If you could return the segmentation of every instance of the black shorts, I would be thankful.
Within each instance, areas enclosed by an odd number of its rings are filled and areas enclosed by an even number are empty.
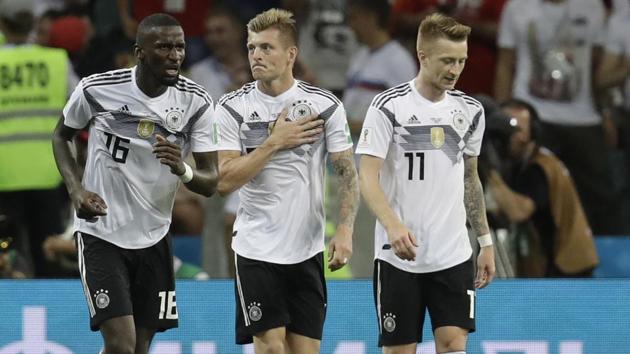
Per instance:
[[[236,304],[236,344],[243,344],[252,343],[254,335],[263,331],[279,327],[286,327],[288,331],[311,338],[321,340],[326,311],[327,299],[326,285],[324,275],[323,252],[307,260],[296,264],[277,264],[249,259],[236,255],[236,273],[235,282]]]
[[[178,326],[178,316],[176,304],[174,271],[173,266],[171,240],[169,234],[156,244],[144,249],[125,249],[91,235],[77,232],[76,237],[81,278],[89,309],[91,331],[97,331],[105,320],[128,315],[133,315],[135,326],[155,330],[160,332]]]
[[[450,326],[456,326],[474,332],[475,328],[475,303],[474,270],[472,259],[447,269],[429,273],[412,273],[401,270],[384,261],[377,259],[375,263],[373,287],[375,302],[379,325],[379,346],[391,346],[422,342],[422,329],[427,308],[431,319],[433,332],[437,327]]]

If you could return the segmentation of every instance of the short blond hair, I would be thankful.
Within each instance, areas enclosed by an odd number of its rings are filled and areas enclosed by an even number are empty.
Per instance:
[[[433,41],[442,38],[458,42],[466,40],[470,34],[471,27],[458,23],[454,18],[438,13],[434,13],[425,17],[419,26],[416,49],[419,51],[424,43]]]
[[[256,33],[263,31],[270,28],[274,28],[278,29],[281,35],[287,39],[290,45],[297,45],[297,30],[295,24],[296,23],[291,12],[283,9],[272,8],[257,15],[247,23],[247,30]]]

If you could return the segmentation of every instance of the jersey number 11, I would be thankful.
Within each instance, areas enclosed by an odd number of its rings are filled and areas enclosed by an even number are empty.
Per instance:
[[[413,181],[414,177],[414,159],[417,158],[419,159],[418,178],[420,180],[424,180],[424,152],[416,152],[414,158],[414,153],[412,152],[407,152],[403,154],[408,158],[409,165],[408,172],[408,179]]]

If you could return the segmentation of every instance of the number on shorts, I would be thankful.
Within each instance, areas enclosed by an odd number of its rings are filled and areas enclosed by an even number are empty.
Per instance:
[[[474,311],[475,307],[475,300],[476,292],[473,290],[467,290],[467,294],[469,295],[470,299],[470,304],[469,317],[472,319],[474,319],[474,315],[475,315]]]
[[[171,320],[178,319],[178,315],[176,306],[175,295],[175,291],[162,291],[157,294],[160,298],[160,308],[159,319],[164,319]]]

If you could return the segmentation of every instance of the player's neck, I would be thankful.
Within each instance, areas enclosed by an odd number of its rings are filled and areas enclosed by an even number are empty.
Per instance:
[[[258,80],[257,87],[261,92],[269,96],[273,97],[278,96],[283,93],[290,89],[293,85],[295,80],[292,75],[285,75],[269,81]]]
[[[415,87],[420,95],[426,99],[432,102],[437,102],[443,99],[445,94],[445,90],[436,87],[429,81],[423,78],[421,74],[418,74],[414,81]]]
[[[146,95],[153,98],[161,95],[167,90],[167,86],[160,83],[157,80],[152,74],[139,63],[136,69],[135,78],[137,87]]]

